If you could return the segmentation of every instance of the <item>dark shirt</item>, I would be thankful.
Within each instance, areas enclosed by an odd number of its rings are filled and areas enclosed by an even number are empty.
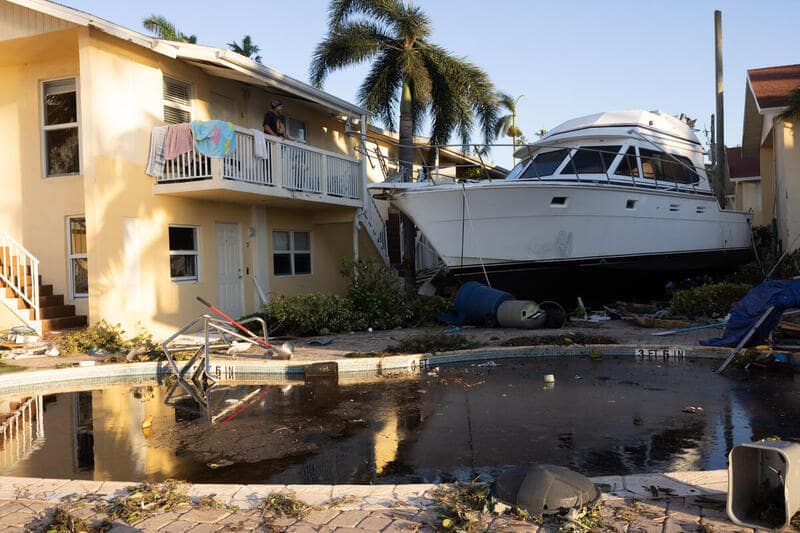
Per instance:
[[[282,116],[281,116],[273,110],[269,110],[264,116],[263,125],[269,126],[270,129],[277,135],[281,135],[285,130],[285,126],[284,121]],[[279,122],[282,126],[278,127]]]

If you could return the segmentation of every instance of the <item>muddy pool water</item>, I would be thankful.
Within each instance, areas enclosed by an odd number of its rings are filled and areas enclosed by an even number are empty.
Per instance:
[[[104,389],[0,398],[0,419],[27,401],[42,410],[22,417],[22,430],[9,434],[0,451],[0,475],[81,479],[146,481],[176,478],[195,482],[234,483],[363,483],[430,482],[492,478],[502,467],[536,462],[564,465],[589,475],[726,468],[726,455],[733,445],[765,437],[800,438],[800,389],[790,374],[719,375],[712,373],[719,361],[618,358],[591,359],[567,357],[505,360],[479,365],[454,365],[419,376],[383,379],[359,385],[338,385],[326,380],[290,385],[242,385],[219,387],[211,394],[213,423],[188,399],[166,406],[164,385],[111,386]],[[555,374],[555,385],[544,384],[544,374]]]

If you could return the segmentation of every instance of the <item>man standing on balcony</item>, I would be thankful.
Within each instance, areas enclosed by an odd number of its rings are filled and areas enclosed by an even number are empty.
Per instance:
[[[273,100],[271,103],[271,109],[265,114],[263,122],[263,129],[266,134],[291,140],[295,140],[286,133],[285,121],[282,102],[278,100]]]

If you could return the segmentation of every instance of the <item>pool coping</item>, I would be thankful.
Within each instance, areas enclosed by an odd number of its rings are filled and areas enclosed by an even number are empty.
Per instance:
[[[322,363],[335,363],[340,384],[351,384],[400,375],[413,375],[440,365],[471,362],[475,363],[514,358],[541,357],[621,357],[629,356],[653,359],[671,359],[658,354],[681,349],[684,355],[677,358],[722,359],[730,352],[728,348],[693,346],[623,344],[575,345],[568,346],[548,345],[509,347],[486,347],[467,350],[357,358],[319,358],[300,361],[264,359],[260,360],[223,357],[211,358],[210,368],[221,383],[255,380],[278,384],[303,382],[308,367]],[[32,393],[43,394],[72,388],[116,384],[159,381],[172,373],[167,361],[134,363],[118,363],[37,370],[27,370],[0,375],[0,395]],[[647,350],[649,355],[640,355],[640,350]],[[178,362],[181,368],[186,363]]]

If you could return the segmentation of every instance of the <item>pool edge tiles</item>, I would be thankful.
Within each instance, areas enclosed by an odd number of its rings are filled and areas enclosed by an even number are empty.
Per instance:
[[[355,378],[362,377],[389,376],[399,373],[416,373],[426,368],[442,364],[466,363],[499,359],[538,357],[623,356],[634,356],[640,345],[591,345],[569,346],[542,345],[538,346],[502,347],[486,347],[459,351],[423,354],[407,354],[367,358],[323,358],[305,361],[251,360],[235,359],[212,359],[210,365],[213,373],[218,376],[221,382],[252,378],[267,378],[292,382],[302,379],[307,366],[322,362],[336,363],[340,377]],[[165,361],[155,362],[111,364],[86,367],[56,368],[37,370],[28,370],[0,375],[0,395],[35,391],[41,393],[41,386],[54,391],[67,389],[79,385],[108,385],[144,381],[155,381],[170,374],[169,367]],[[719,359],[728,354],[728,349],[709,347],[685,347],[683,357]],[[669,349],[669,346],[656,345],[647,347],[656,350]]]

